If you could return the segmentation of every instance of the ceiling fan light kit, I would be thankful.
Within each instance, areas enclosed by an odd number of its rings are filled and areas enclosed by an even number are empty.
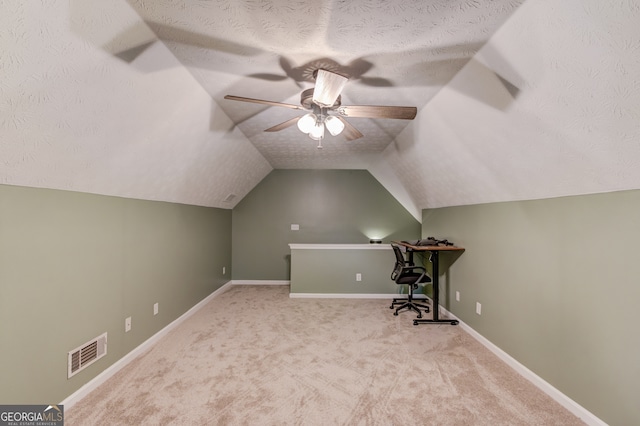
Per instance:
[[[345,128],[345,124],[338,118],[334,116],[329,116],[325,118],[324,124],[327,129],[332,136],[336,136],[340,134]]]
[[[316,122],[316,123],[313,127],[309,133],[309,137],[314,140],[321,140],[324,136],[324,132],[325,128],[323,123],[321,122]]]
[[[337,136],[344,130],[345,125],[339,118],[332,116],[317,115],[313,113],[308,113],[300,118],[297,122],[298,129],[306,134],[308,134],[311,139],[315,140],[319,140],[324,137],[325,129],[326,128],[332,136]]]
[[[262,104],[270,106],[277,106],[308,111],[304,116],[297,118],[293,118],[265,130],[267,132],[273,132],[282,130],[296,124],[301,132],[308,134],[311,139],[319,141],[318,149],[322,148],[322,141],[326,128],[333,137],[345,132],[345,138],[349,141],[361,138],[363,135],[344,118],[351,117],[378,119],[402,119],[411,120],[415,118],[417,111],[416,107],[394,106],[366,106],[362,105],[348,106],[341,106],[341,93],[348,80],[347,77],[319,68],[315,73],[316,83],[314,88],[305,90],[301,94],[300,106],[296,105],[251,98],[227,95],[223,98],[231,100]]]
[[[317,118],[313,113],[308,113],[300,118],[297,123],[299,130],[306,134],[308,134],[316,124]]]

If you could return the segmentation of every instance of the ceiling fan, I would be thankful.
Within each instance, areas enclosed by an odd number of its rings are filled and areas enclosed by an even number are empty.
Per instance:
[[[343,133],[348,142],[363,137],[363,134],[350,124],[345,118],[367,118],[400,119],[411,120],[415,118],[417,111],[417,107],[357,105],[349,106],[341,105],[341,92],[349,78],[336,73],[322,69],[317,69],[315,79],[315,87],[305,90],[301,94],[301,100],[299,105],[228,95],[223,99],[255,103],[306,111],[307,113],[299,117],[295,117],[265,130],[267,132],[276,132],[297,124],[298,128],[304,133],[308,134],[310,138],[318,141],[318,148],[321,149],[326,128],[333,137]]]

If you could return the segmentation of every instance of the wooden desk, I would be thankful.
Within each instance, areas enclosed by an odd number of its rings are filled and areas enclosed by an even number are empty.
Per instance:
[[[422,251],[427,251],[431,253],[430,260],[432,264],[432,277],[433,295],[432,299],[433,305],[433,319],[414,319],[413,324],[416,325],[420,324],[443,323],[449,323],[452,325],[457,325],[459,321],[450,319],[439,319],[439,253],[442,251],[464,251],[465,249],[461,247],[444,245],[440,246],[417,246],[402,242],[393,242],[392,243],[405,247],[409,256],[409,261],[413,264],[413,252]]]

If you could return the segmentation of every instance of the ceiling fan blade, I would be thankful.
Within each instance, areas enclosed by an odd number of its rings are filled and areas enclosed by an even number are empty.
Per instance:
[[[262,104],[272,106],[276,106],[289,108],[299,110],[303,110],[305,109],[298,105],[289,104],[271,101],[251,98],[242,97],[230,95],[225,95],[224,99],[237,101],[241,101],[245,102]]]
[[[312,101],[322,107],[329,107],[333,106],[345,85],[348,80],[347,78],[341,75],[321,69],[317,70],[316,83],[314,89]]]
[[[339,116],[335,116],[345,125],[343,132],[342,130],[342,135],[344,135],[347,141],[350,141],[358,139],[364,136],[363,135],[363,134],[343,118]]]
[[[402,119],[413,120],[417,113],[417,107],[393,106],[373,106],[357,105],[355,106],[341,106],[336,109],[337,113],[344,117],[371,118]]]
[[[292,125],[296,124],[300,117],[295,117],[293,118],[288,120],[265,130],[263,131],[268,132],[276,132],[292,126]]]

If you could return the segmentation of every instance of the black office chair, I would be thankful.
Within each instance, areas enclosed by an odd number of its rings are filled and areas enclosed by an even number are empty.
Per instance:
[[[398,316],[398,313],[404,309],[413,311],[418,314],[417,318],[422,318],[421,308],[428,313],[430,309],[428,305],[418,303],[413,301],[413,292],[421,284],[429,283],[433,280],[426,274],[426,269],[421,266],[417,266],[412,264],[406,260],[399,246],[391,243],[396,259],[395,266],[390,278],[399,285],[408,285],[408,294],[407,298],[394,298],[390,307],[390,309],[396,308],[394,315]]]

